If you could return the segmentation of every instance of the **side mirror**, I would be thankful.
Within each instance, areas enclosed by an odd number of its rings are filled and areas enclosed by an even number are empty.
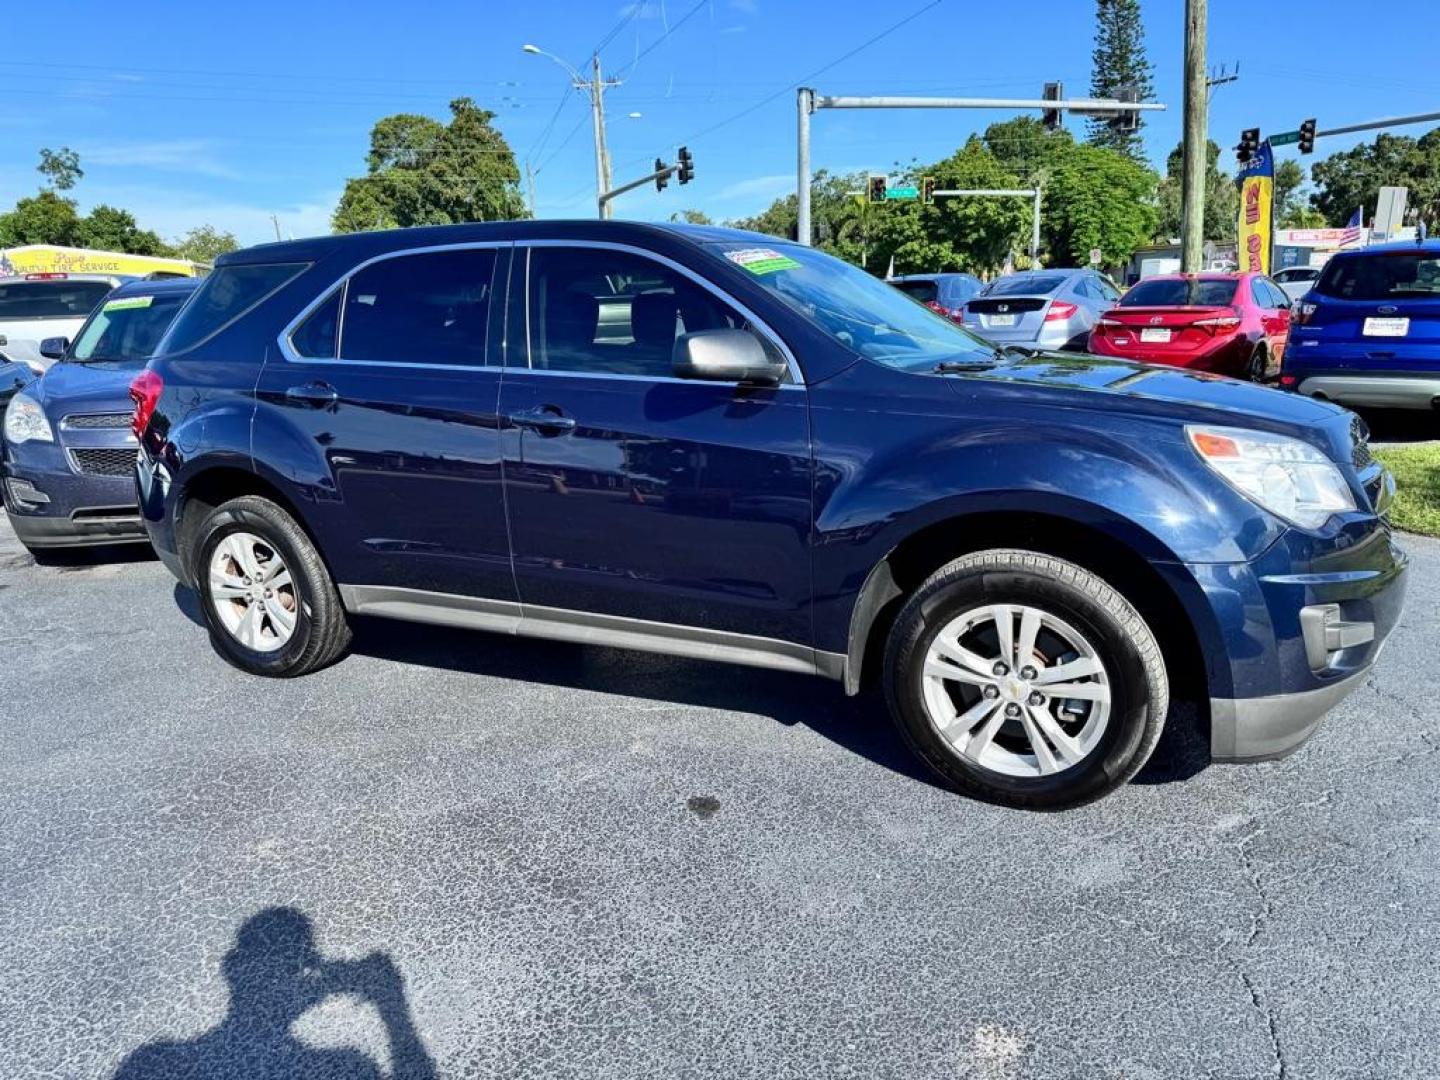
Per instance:
[[[39,354],[46,359],[57,360],[62,360],[70,344],[68,338],[61,336],[42,339],[39,345]]]
[[[687,333],[676,340],[672,356],[675,374],[680,378],[771,386],[781,383],[788,371],[783,359],[771,356],[756,337],[747,330],[725,328]]]

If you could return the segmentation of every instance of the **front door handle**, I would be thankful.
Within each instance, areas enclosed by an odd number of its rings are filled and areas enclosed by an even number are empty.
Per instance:
[[[574,431],[577,422],[572,418],[567,417],[555,406],[542,406],[536,408],[507,413],[508,421],[518,427],[531,429],[542,435],[555,436]]]
[[[321,381],[314,381],[288,388],[285,392],[287,402],[319,408],[331,407],[338,402],[339,396],[338,391],[328,383]]]

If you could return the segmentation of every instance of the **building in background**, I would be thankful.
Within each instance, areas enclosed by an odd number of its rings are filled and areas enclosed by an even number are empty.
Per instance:
[[[202,275],[208,270],[207,266],[184,259],[156,257],[49,245],[29,245],[0,250],[0,277],[55,273],[118,275],[140,277],[190,277]]]

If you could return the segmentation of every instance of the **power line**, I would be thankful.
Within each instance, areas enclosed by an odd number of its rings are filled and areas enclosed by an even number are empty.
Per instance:
[[[667,28],[662,35],[641,51],[626,65],[617,72],[615,77],[619,78],[635,68],[639,61],[665,41],[686,22],[708,4],[711,0],[697,0],[699,1],[678,20]]]

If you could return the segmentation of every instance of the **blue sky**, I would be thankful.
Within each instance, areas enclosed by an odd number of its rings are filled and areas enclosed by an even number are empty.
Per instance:
[[[623,72],[625,84],[607,94],[608,128],[617,180],[648,171],[651,160],[688,141],[698,174],[688,188],[640,189],[617,203],[618,215],[649,220],[692,206],[721,219],[751,213],[793,188],[795,111],[793,91],[745,113],[933,0],[827,0],[702,0],[646,0],[635,14],[627,0],[348,2],[132,5],[72,0],[67,4],[11,3],[5,14],[6,40],[44,45],[0,52],[0,207],[36,190],[38,147],[68,145],[80,152],[86,176],[74,193],[84,208],[101,201],[125,207],[167,238],[203,222],[231,230],[246,244],[273,238],[272,212],[286,236],[323,232],[346,177],[362,173],[369,128],[378,117],[403,110],[445,117],[447,100],[464,93],[493,109],[519,160],[533,156],[540,217],[593,217],[593,153],[586,102],[550,60],[520,52],[531,41],[581,67],[595,45],[625,21],[601,53],[606,70]],[[1440,78],[1433,61],[1440,20],[1436,0],[1391,0],[1364,9],[1352,0],[1308,0],[1304,3],[1210,0],[1210,62],[1240,65],[1240,82],[1216,89],[1211,112],[1211,137],[1230,146],[1243,126],[1288,130],[1310,115],[1326,126],[1440,108]],[[1088,91],[1094,0],[942,0],[917,18],[813,80],[822,93],[1036,96],[1045,80],[1062,79],[1071,94]],[[893,162],[941,157],[1002,112],[824,112],[815,117],[813,161],[817,169],[885,171]],[[1149,119],[1146,148],[1159,163],[1179,136],[1183,0],[1144,0],[1147,45],[1156,69],[1156,97],[1171,109]],[[1319,155],[1353,145],[1359,136],[1321,140]],[[1384,27],[1363,17],[1384,7]]]

